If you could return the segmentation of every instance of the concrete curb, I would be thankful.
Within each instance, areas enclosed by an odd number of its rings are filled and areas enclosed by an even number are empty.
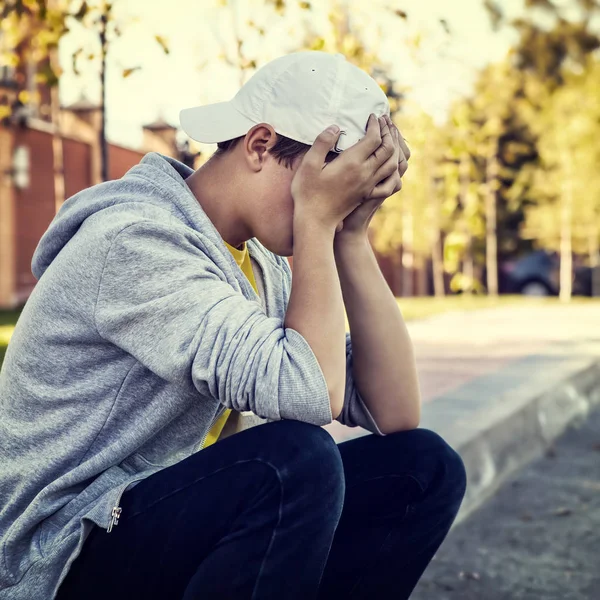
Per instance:
[[[587,361],[586,365],[572,365],[568,376],[557,383],[551,376],[542,390],[530,385],[527,394],[512,395],[514,400],[498,402],[471,415],[470,422],[444,428],[436,428],[459,453],[465,462],[468,478],[467,492],[456,522],[460,522],[487,500],[512,473],[546,451],[569,425],[584,421],[591,410],[600,404],[600,362],[596,359]]]

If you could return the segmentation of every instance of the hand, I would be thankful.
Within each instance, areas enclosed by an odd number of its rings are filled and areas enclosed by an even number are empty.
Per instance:
[[[293,180],[291,189],[294,200],[294,222],[309,220],[315,221],[333,231],[340,222],[359,206],[364,199],[377,192],[378,184],[391,175],[390,159],[394,153],[394,145],[388,131],[387,139],[383,140],[381,127],[376,117],[372,114],[368,120],[366,135],[362,140],[344,152],[332,162],[325,164],[326,155],[334,146],[340,134],[339,128],[329,129],[320,134],[303,159]]]
[[[366,234],[372,217],[384,201],[402,188],[402,177],[408,168],[408,163],[411,153],[403,137],[388,115],[380,119],[382,145],[390,139],[394,147],[394,151],[387,164],[382,167],[382,173],[391,172],[388,176],[380,181],[369,196],[337,226],[336,232],[342,232],[345,236]]]

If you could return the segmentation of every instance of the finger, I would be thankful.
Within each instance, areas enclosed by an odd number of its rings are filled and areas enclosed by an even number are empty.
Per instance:
[[[399,130],[396,126],[397,125],[393,124],[393,127],[398,135],[400,147],[407,161],[409,160],[411,156],[411,152],[406,142],[406,141]]]
[[[340,135],[340,129],[337,125],[332,125],[318,135],[315,141],[304,157],[304,162],[305,162],[317,168],[322,169],[328,154],[334,147]]]
[[[398,170],[400,177],[403,177],[406,172],[408,169],[408,163],[407,159],[402,156],[402,160],[398,163]]]
[[[384,115],[385,118],[389,128],[392,134],[392,137],[395,143],[395,144],[399,146],[399,132],[397,128],[394,124],[389,115]]]
[[[399,171],[399,164],[397,155],[395,152],[384,164],[380,166],[374,176],[374,179],[377,184],[382,182]]]
[[[401,177],[405,174],[408,169],[408,159],[405,155],[401,145],[401,140],[403,139],[398,129],[394,125],[392,130],[395,137],[398,143],[399,147],[399,152],[398,169]],[[410,157],[410,150],[408,150],[409,154]],[[403,145],[407,148],[406,144]]]
[[[345,152],[349,155],[356,155],[357,160],[361,162],[365,162],[382,143],[381,130],[378,120],[373,113],[369,117],[367,124],[366,135],[357,143]]]
[[[386,199],[402,189],[402,181],[399,174],[393,174],[385,180],[380,183],[374,188],[369,196],[369,199]]]
[[[381,131],[381,144],[373,153],[369,158],[373,170],[375,174],[381,166],[391,157],[393,156],[395,149],[394,143],[390,129],[385,119],[381,117],[380,121]]]
[[[391,128],[393,136],[397,143],[401,156],[400,162],[407,159],[404,153],[408,148],[399,130],[396,125],[392,123]],[[410,150],[407,151],[410,153]]]

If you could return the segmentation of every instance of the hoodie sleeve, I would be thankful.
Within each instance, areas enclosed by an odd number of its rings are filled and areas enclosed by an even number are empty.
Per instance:
[[[185,233],[155,224],[134,224],[121,231],[114,240],[108,253],[100,283],[95,313],[96,325],[101,336],[127,352],[159,377],[216,398],[226,407],[239,411],[251,411],[264,419],[292,419],[320,425],[331,422],[332,414],[326,381],[316,358],[307,341],[295,330],[285,327],[280,319],[266,317],[256,302],[250,301],[223,279],[222,273],[212,260]]]
[[[336,420],[345,425],[353,427],[361,427],[369,431],[378,435],[384,435],[380,430],[360,394],[356,386],[352,372],[352,363],[353,359],[352,348],[352,343],[350,333],[346,333],[346,376],[345,395],[343,407],[339,416]]]
[[[371,432],[382,436],[384,435],[380,430],[356,387],[353,375],[353,358],[351,337],[350,333],[346,333],[346,377],[344,401],[342,411],[336,420],[344,425],[352,427],[361,427]],[[288,283],[288,289],[291,289],[292,272],[287,261],[283,261],[283,266]]]

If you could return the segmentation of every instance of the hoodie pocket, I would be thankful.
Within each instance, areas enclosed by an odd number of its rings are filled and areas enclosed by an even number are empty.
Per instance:
[[[166,462],[162,464],[150,461],[140,453],[134,453],[126,458],[121,464],[121,467],[127,472],[133,474],[138,474],[138,473],[151,470],[154,471],[167,467],[170,463]]]

